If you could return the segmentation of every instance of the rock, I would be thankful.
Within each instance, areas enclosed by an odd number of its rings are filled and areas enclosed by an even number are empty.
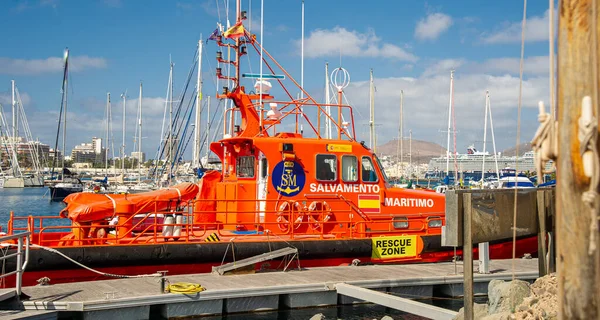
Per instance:
[[[474,319],[479,319],[486,316],[488,313],[488,308],[487,304],[479,304],[475,303],[474,306]],[[458,313],[454,320],[463,320],[464,318],[464,308],[461,308]]]
[[[485,316],[481,318],[476,318],[474,319],[485,320],[511,320],[511,313],[509,312],[500,312],[502,313],[498,313]]]
[[[488,306],[488,314],[492,315],[493,314],[505,312],[511,312],[523,302],[524,298],[529,296],[531,292],[529,283],[521,280],[515,280],[510,282],[506,282],[501,280],[493,280],[489,283],[488,290],[488,295],[489,299]]]
[[[309,319],[312,320],[321,320],[325,319],[325,315],[323,313],[319,313],[314,315]]]
[[[387,316],[382,317],[381,320],[395,320],[391,317],[386,315]]]

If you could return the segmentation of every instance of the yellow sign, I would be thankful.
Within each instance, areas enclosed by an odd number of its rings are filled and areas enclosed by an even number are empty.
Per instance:
[[[393,236],[372,238],[372,259],[385,259],[398,258],[417,257],[417,236],[413,235],[411,236]]]
[[[352,145],[338,144],[327,144],[327,151],[330,152],[352,152]]]

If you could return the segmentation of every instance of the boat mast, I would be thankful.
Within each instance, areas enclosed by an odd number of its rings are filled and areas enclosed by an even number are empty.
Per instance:
[[[172,160],[173,144],[173,126],[172,122],[173,106],[173,67],[174,65],[172,61],[170,63],[170,76],[169,95],[169,125],[168,146],[169,150],[168,155],[168,177],[167,179],[169,187],[171,184],[172,167],[173,158]]]
[[[301,87],[300,94],[300,99],[304,99],[304,85],[303,87],[304,79],[304,42],[305,20],[305,13],[304,4],[305,6],[304,0],[302,0],[301,5],[301,59],[301,65],[300,86]]]
[[[63,113],[64,111],[63,126],[63,134],[62,145],[63,151],[62,162],[63,174],[64,172],[65,165],[66,143],[67,115],[68,93],[68,63],[67,65],[69,51],[70,50],[66,49],[65,54],[65,65],[64,84],[63,88],[64,92],[64,108]],[[64,173],[61,179],[64,180]]]
[[[373,70],[371,67],[370,72],[370,118],[369,122],[370,132],[370,145],[373,150],[374,153],[376,153],[375,139],[374,114],[374,93],[373,74]]]
[[[11,80],[12,94],[12,127],[13,131],[12,135],[14,140],[15,142],[18,136],[18,114],[16,110],[15,88],[15,80]]]
[[[325,128],[326,135],[327,139],[331,139],[332,137],[331,126],[331,107],[329,106],[331,98],[330,97],[330,84],[329,80],[328,63],[326,63],[325,66],[325,104],[328,104],[325,108],[326,115]]]
[[[109,142],[110,136],[109,138],[110,126],[110,107],[111,109],[110,102],[110,92],[107,93],[106,115],[106,137],[105,144],[106,142],[105,153],[105,177],[108,177],[108,150]]]
[[[491,106],[491,100],[488,94],[487,108],[488,108],[490,123],[491,132],[492,140],[494,155],[495,166],[497,177],[498,180],[500,176],[499,172],[498,159],[498,154],[496,148],[494,130],[492,113]]]
[[[413,171],[412,162],[412,130],[413,129],[409,130],[409,166],[411,174],[412,175],[408,177],[411,178],[412,176]]]
[[[125,167],[125,140],[126,132],[125,134],[126,128],[126,92],[122,94],[121,95],[121,96],[123,100],[123,109],[122,130],[122,136],[121,157],[121,174],[124,179]]]
[[[195,116],[194,135],[193,156],[192,163],[192,167],[196,168],[200,167],[200,160],[201,138],[201,133],[200,129],[201,123],[201,112],[202,90],[202,79],[201,75],[202,71],[202,51],[203,47],[202,40],[201,38],[198,43],[198,60],[197,83],[196,112]]]
[[[452,106],[453,82],[453,76],[454,70],[451,70],[450,81],[450,95],[448,113],[448,117],[447,136],[447,140],[446,171],[447,175],[449,175],[450,153],[450,134],[451,132]]]
[[[399,126],[398,147],[400,156],[399,154],[398,156],[398,150],[397,153],[397,159],[399,160],[398,171],[398,177],[400,177],[404,173],[401,167],[403,166],[403,90],[401,90],[400,95],[400,121]]]
[[[489,92],[487,89],[486,91],[485,106],[484,127],[483,144],[482,153],[483,151],[482,158],[482,171],[481,183],[483,184],[485,172],[485,160],[486,144],[487,130],[488,110],[489,96]]]
[[[206,162],[208,165],[208,159],[210,151],[209,145],[210,143],[209,138],[211,123],[210,111],[211,97],[207,95],[207,120],[205,144],[206,148]]]
[[[142,182],[141,181],[141,164],[143,160],[142,153],[142,104],[143,86],[141,81],[140,83],[139,98],[138,107],[139,111],[138,126],[139,127],[138,132],[138,183]]]

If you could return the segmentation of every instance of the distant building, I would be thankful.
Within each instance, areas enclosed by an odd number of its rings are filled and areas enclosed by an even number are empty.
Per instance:
[[[0,137],[0,163],[2,167],[6,167],[10,165],[10,159],[12,156],[13,145],[15,147],[19,164],[20,166],[25,168],[32,167],[33,163],[34,155],[37,154],[40,162],[40,165],[43,166],[46,160],[49,159],[50,148],[49,146],[38,141],[26,142],[25,138],[19,137],[15,138],[9,137]]]
[[[91,143],[83,143],[74,147],[71,153],[71,159],[76,163],[102,163],[104,159],[105,151],[106,151],[102,146],[102,139],[94,137]]]
[[[143,152],[132,152],[131,154],[131,158],[136,159],[137,159],[138,161],[145,162],[145,153]]]
[[[93,137],[92,140],[92,148],[96,154],[98,154],[102,153],[102,139],[100,138]]]
[[[55,150],[53,149],[49,149],[48,160],[52,161],[53,158],[54,160],[55,154]],[[62,160],[62,156],[63,156],[61,151],[59,150],[56,151],[56,156],[57,162]]]

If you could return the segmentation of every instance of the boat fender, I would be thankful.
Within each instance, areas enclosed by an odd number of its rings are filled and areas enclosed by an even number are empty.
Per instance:
[[[181,235],[183,220],[183,215],[179,214],[177,215],[175,215],[175,224],[176,224],[173,229],[173,236],[177,237]]]
[[[174,220],[173,216],[169,215],[168,214],[164,220],[164,222],[162,232],[162,234],[164,237],[168,237],[172,235],[174,227],[173,226]]]
[[[322,223],[327,223],[331,218],[331,208],[329,204],[325,201],[319,202],[321,201],[314,201],[308,206],[309,216],[309,220],[311,221],[310,226],[314,231],[320,228]],[[322,213],[322,221],[319,220]]]
[[[277,216],[278,216],[276,220],[281,231],[288,232],[290,223],[289,221],[295,211],[299,216],[294,220],[293,227],[296,231],[302,224],[304,216],[302,212],[302,208],[299,202],[290,200],[282,203],[279,207],[277,212]]]

